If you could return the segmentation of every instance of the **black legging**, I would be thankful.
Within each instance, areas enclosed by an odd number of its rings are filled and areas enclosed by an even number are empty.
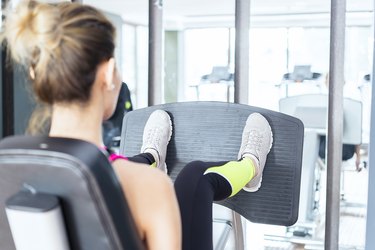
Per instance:
[[[136,155],[132,157],[127,157],[129,161],[135,162],[138,163],[143,163],[148,165],[152,165],[155,161],[154,157],[149,153],[142,153],[137,155]]]
[[[180,210],[182,224],[183,242],[183,250],[208,250],[213,249],[212,226],[212,205],[214,200],[221,200],[230,196],[232,191],[231,186],[225,178],[217,174],[203,174],[210,167],[223,165],[228,162],[211,162],[193,161],[186,165],[176,178],[174,185]],[[127,159],[135,162],[149,164],[154,163],[154,159],[150,153],[144,153]]]
[[[183,233],[183,250],[208,250],[213,249],[212,226],[212,205],[214,200],[221,200],[230,196],[232,191],[231,186],[225,178],[217,174],[210,174],[204,175],[203,173],[210,167],[223,165],[228,162],[209,162],[195,161],[188,164],[182,170],[177,177],[174,184],[179,205],[181,214]]]

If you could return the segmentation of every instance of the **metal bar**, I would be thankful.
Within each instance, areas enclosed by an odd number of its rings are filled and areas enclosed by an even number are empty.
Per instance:
[[[248,104],[248,100],[249,70],[249,40],[250,18],[250,0],[236,0],[235,7],[235,59],[234,102],[237,103]],[[234,211],[232,211],[233,226],[235,239],[235,250],[245,250],[245,241],[242,222],[240,215]]]
[[[232,214],[233,226],[235,241],[235,249],[238,250],[244,250],[245,248],[245,242],[243,226],[241,217],[238,213],[233,210],[232,209]]]
[[[248,96],[249,74],[249,40],[250,18],[250,0],[236,0],[235,15],[235,27],[236,31],[235,36],[235,68],[234,101],[236,103],[248,104]]]
[[[231,28],[229,28],[227,29],[228,33],[228,43],[227,58],[228,56],[227,61],[227,67],[230,68],[231,64],[231,58],[232,54],[231,47],[232,47],[231,44],[232,43],[231,40]]]
[[[286,72],[289,72],[290,58],[290,38],[289,40],[290,32],[290,28],[289,26],[286,30],[287,34],[286,35],[287,42],[285,43],[287,43],[286,54]]]
[[[150,106],[162,103],[163,99],[163,79],[162,75],[163,69],[163,8],[163,0],[149,0],[149,56],[148,63],[149,61],[148,70],[148,105]]]
[[[330,44],[330,64],[329,87],[328,123],[327,146],[327,190],[326,213],[325,236],[325,249],[335,250],[339,250],[339,227],[340,205],[340,171],[342,160],[342,145],[343,123],[343,95],[344,73],[345,32],[346,0],[331,0],[331,21]]]
[[[224,224],[224,228],[214,248],[216,250],[224,250],[228,240],[230,232],[232,228],[232,222],[227,220],[213,219],[213,222],[216,223],[220,223]]]
[[[375,144],[375,108],[371,107],[371,118],[369,150],[369,156],[368,179],[368,195],[367,208],[366,231],[366,236],[365,249],[368,250],[375,249],[375,239],[373,236],[373,232],[375,232],[375,178],[375,170],[373,167],[373,159],[375,163],[375,146],[371,146]],[[375,49],[373,51],[373,68],[372,72],[371,77],[372,86],[375,84],[374,80],[375,70],[375,65],[374,61],[375,55]],[[372,103],[375,103],[375,92],[374,87],[372,87],[372,98]],[[373,41],[372,39],[373,48],[375,48],[375,32]],[[374,23],[373,30],[375,26],[375,16],[374,18]]]

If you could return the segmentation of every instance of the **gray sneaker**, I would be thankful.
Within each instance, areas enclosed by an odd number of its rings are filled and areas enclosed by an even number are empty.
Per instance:
[[[273,136],[271,128],[268,122],[261,114],[257,113],[253,113],[248,117],[242,136],[242,141],[238,156],[238,159],[241,159],[245,157],[249,157],[257,162],[257,175],[247,183],[243,189],[249,192],[255,192],[260,188],[262,180],[262,176],[267,156],[272,146]]]
[[[141,149],[141,153],[151,153],[156,161],[156,167],[163,171],[167,174],[167,167],[165,162],[167,149],[167,146],[171,138],[172,132],[172,123],[170,117],[166,111],[160,110],[155,110],[150,116],[145,126],[143,136],[143,144]]]

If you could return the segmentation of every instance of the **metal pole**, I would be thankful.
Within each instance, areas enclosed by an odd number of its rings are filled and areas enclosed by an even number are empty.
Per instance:
[[[236,212],[233,209],[232,211],[233,229],[234,230],[235,242],[235,249],[238,250],[244,250],[245,248],[245,243],[244,232],[241,215]]]
[[[375,239],[373,236],[375,229],[375,179],[374,181],[375,175],[375,169],[373,168],[375,161],[375,109],[373,106],[371,109],[371,120],[369,150],[369,156],[368,179],[368,197],[367,208],[366,231],[366,238],[365,249],[368,250],[375,249]],[[372,72],[371,77],[372,86],[374,85],[375,65],[374,61],[375,57],[375,49],[373,51],[373,68]],[[375,90],[373,86],[372,88],[372,97],[371,102],[375,104]],[[374,49],[375,47],[375,32],[374,34],[374,38],[372,41]],[[373,30],[375,26],[375,18],[374,20],[374,25]]]
[[[345,30],[346,0],[331,0],[331,21],[330,44],[330,63],[329,86],[328,124],[328,128],[327,143],[328,147],[327,152],[327,190],[326,213],[325,236],[325,249],[334,250],[339,250],[339,229],[340,207],[340,172],[342,160],[342,145],[343,123],[343,95],[344,73],[345,34]]]
[[[233,227],[233,225],[231,221],[219,219],[213,219],[214,224],[215,223],[219,223],[224,224],[224,228],[215,246],[214,247],[215,250],[225,250],[225,247],[229,237],[231,230]]]
[[[236,0],[235,7],[235,68],[234,98],[234,103],[248,104],[248,95],[249,73],[249,40],[250,18],[250,0]],[[244,234],[241,217],[239,214],[232,210],[232,218],[234,227],[235,243],[235,250],[245,250],[245,241]]]
[[[249,40],[250,18],[250,0],[236,0],[235,15],[235,69],[234,102],[237,103],[248,104],[248,95],[249,73]]]
[[[163,100],[163,86],[162,82],[163,76],[162,77],[163,67],[163,0],[149,0],[149,50],[148,54],[149,56],[148,63],[149,61],[148,70],[148,105],[151,106],[157,104],[161,104]]]

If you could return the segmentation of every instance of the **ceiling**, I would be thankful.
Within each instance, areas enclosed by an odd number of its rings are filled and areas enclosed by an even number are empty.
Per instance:
[[[161,0],[163,3],[163,14],[165,22],[172,25],[185,24],[191,22],[197,22],[211,20],[218,22],[225,20],[232,22],[234,20],[235,4],[235,0]],[[304,14],[311,14],[316,15],[327,14],[330,9],[330,0],[325,0],[251,0],[251,16],[256,17],[289,16]],[[148,21],[148,4],[149,0],[83,0],[84,3],[90,4],[106,11],[121,15],[125,22],[147,25]],[[373,11],[374,0],[347,0],[347,11],[354,13],[368,13]]]

